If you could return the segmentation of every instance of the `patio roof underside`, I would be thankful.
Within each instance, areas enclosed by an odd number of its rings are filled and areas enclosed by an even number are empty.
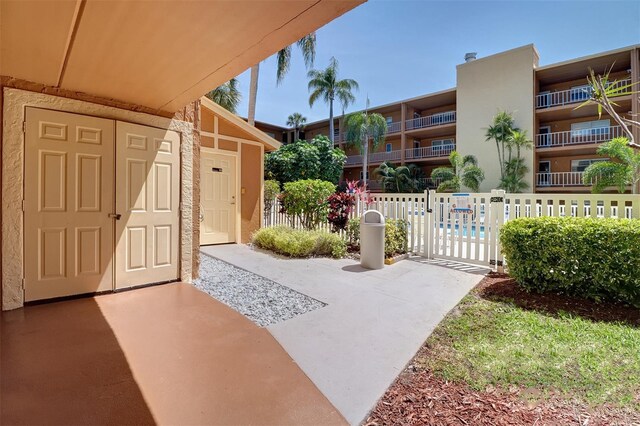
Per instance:
[[[104,2],[87,0],[26,1],[1,0],[0,5],[0,75],[16,78],[143,106],[160,111],[173,112],[267,57],[353,8],[366,0],[316,0],[235,2],[227,1]]]

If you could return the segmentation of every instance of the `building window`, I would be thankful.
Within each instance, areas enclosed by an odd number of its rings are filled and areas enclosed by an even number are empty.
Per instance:
[[[571,87],[570,92],[570,96],[571,102],[584,101],[589,99],[591,95],[591,90],[592,92],[591,86],[587,85],[581,85],[579,86],[575,86]]]
[[[585,169],[589,166],[594,163],[600,162],[609,160],[607,159],[609,158],[600,158],[596,159],[588,159],[572,160],[571,163],[571,171],[574,172],[584,172]]]
[[[571,137],[590,136],[608,136],[609,132],[610,124],[610,120],[607,119],[603,120],[597,120],[584,122],[574,123],[571,124]]]
[[[385,147],[386,152],[391,152],[392,150],[392,145],[391,143],[387,143]]]
[[[269,132],[265,132],[267,135],[274,139],[275,139],[275,133]]]
[[[363,180],[363,173],[361,170],[359,174],[360,180]],[[367,179],[369,179],[369,173],[367,170]]]

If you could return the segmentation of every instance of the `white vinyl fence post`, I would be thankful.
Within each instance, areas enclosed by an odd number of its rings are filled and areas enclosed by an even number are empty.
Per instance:
[[[434,214],[428,210],[435,209],[435,191],[431,190],[425,190],[424,199],[424,228],[423,232],[424,236],[424,248],[427,259],[433,259],[433,238],[434,226],[436,226],[434,222]]]
[[[505,219],[504,201],[505,197],[505,190],[491,190],[490,205],[490,215],[491,219],[490,224],[491,228],[490,233],[491,242],[490,243],[490,257],[489,255],[490,264],[495,265],[495,269],[500,273],[504,271],[503,262],[503,256],[501,251],[501,247],[499,235]]]

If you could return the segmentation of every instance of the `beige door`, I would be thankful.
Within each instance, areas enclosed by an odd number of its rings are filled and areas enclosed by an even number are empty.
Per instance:
[[[201,203],[200,245],[235,242],[236,228],[236,155],[216,153],[201,150],[201,192],[200,197]]]
[[[176,280],[179,276],[178,254],[179,240],[180,138],[176,132],[127,123],[117,121],[116,126],[116,212],[122,216],[116,222],[116,266],[115,287],[122,288],[144,284]]]
[[[24,248],[25,252],[25,297],[26,301],[111,290],[113,285],[112,263],[113,243],[113,220],[109,216],[113,207],[113,164],[114,121],[36,108],[26,108],[25,160]]]

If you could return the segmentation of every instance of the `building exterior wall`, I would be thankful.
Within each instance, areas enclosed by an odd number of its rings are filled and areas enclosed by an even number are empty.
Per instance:
[[[240,191],[238,195],[238,212],[236,222],[237,230],[236,234],[238,242],[248,243],[251,235],[261,226],[262,196],[264,176],[264,156],[265,146],[259,139],[240,128],[235,124],[226,120],[215,112],[202,105],[202,146],[216,150],[237,152],[239,160],[238,176]],[[212,129],[207,132],[203,129]]]
[[[462,64],[457,67],[457,123],[456,138],[457,150],[464,155],[474,155],[478,159],[479,165],[485,172],[485,179],[480,188],[485,193],[499,186],[500,176],[495,143],[485,141],[486,128],[492,123],[493,118],[498,111],[503,110],[513,114],[516,126],[526,131],[531,138],[535,134],[534,123],[534,69],[538,64],[538,56],[533,44]],[[524,151],[522,155],[525,159],[526,164],[533,165],[533,151]],[[533,173],[530,167],[525,179],[531,189],[534,188]]]

